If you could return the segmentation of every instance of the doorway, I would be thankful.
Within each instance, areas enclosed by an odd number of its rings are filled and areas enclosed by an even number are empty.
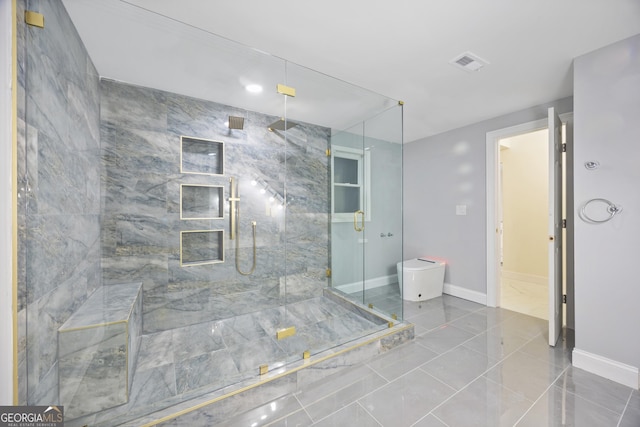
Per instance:
[[[564,212],[573,212],[573,157],[572,153],[573,113],[563,114],[559,117],[549,108],[549,118],[542,119],[488,132],[486,136],[486,156],[487,248],[487,305],[491,307],[500,307],[502,266],[501,251],[501,235],[500,146],[500,140],[539,131],[547,132],[550,127],[554,129],[553,133],[549,132],[549,145],[554,147],[554,159],[564,158],[564,170],[563,175],[558,174],[558,164],[554,165],[552,184],[563,182],[565,190]],[[550,344],[561,326],[562,311],[566,311],[566,327],[573,330],[574,309],[573,304],[573,215],[561,215],[560,211],[563,203],[560,199],[554,198],[554,202],[545,204],[549,209],[550,228],[547,241],[551,248],[555,247],[555,251],[549,251],[549,263],[553,258],[553,275],[549,274],[550,278],[553,277],[554,287],[549,286],[549,314],[553,313],[554,322],[550,322]],[[564,125],[564,137],[566,152],[559,155],[559,130],[560,120]],[[558,227],[562,217],[566,218],[566,227],[563,231]],[[556,184],[552,193],[550,184],[550,196],[560,194]],[[558,277],[559,265],[563,266],[564,278]],[[565,310],[561,309],[563,297],[566,303]],[[560,258],[561,249],[565,252],[565,257]],[[559,288],[562,281],[565,285],[565,290]],[[560,243],[566,243],[562,248]]]
[[[500,139],[499,162],[500,166],[499,183],[500,253],[500,306],[507,309],[547,320],[549,316],[548,279],[548,244],[547,240],[549,188],[548,141],[548,129],[542,129]]]

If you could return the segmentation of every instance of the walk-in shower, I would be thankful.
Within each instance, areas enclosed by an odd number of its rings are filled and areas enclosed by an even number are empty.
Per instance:
[[[27,405],[64,405],[66,426],[106,426],[137,422],[211,398],[221,398],[286,373],[313,366],[396,329],[403,319],[395,266],[402,258],[402,104],[392,100],[118,0],[87,2],[80,0],[37,2],[18,0],[19,17],[31,6],[45,16],[46,27],[30,27],[18,18],[20,78],[18,158],[18,263],[19,403]],[[113,41],[110,51],[127,56],[107,67],[90,41],[89,31],[111,31],[115,26],[125,42]],[[179,44],[186,56],[178,59],[158,55],[158,47]],[[243,91],[249,81],[273,88],[257,94]],[[183,90],[183,83],[201,80],[197,90]],[[353,228],[353,214],[358,210],[364,227]],[[347,361],[334,359],[329,369]],[[377,345],[379,352],[393,344]]]

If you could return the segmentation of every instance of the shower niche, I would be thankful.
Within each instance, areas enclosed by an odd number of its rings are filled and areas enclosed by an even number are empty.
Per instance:
[[[224,175],[224,143],[220,141],[184,136],[180,137],[180,172],[184,174],[193,174],[219,176]],[[205,184],[180,184],[180,220],[213,220],[224,219],[224,191],[222,186]],[[180,232],[180,267],[186,267],[220,263],[224,262],[224,231],[220,229],[206,229],[204,230],[186,230]]]
[[[181,136],[181,173],[213,175],[224,175],[224,143],[220,141],[211,140],[193,137]]]
[[[180,189],[180,218],[183,220],[216,219],[222,219],[224,215],[223,204],[223,187],[218,185],[190,184],[181,184]]]
[[[224,230],[193,230],[191,231],[181,231],[180,244],[180,265],[184,267],[220,263],[224,262]]]

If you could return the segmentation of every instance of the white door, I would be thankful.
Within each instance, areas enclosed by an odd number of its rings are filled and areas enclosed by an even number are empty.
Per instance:
[[[548,205],[549,217],[548,227],[549,233],[548,271],[549,285],[549,346],[555,346],[561,333],[563,316],[562,281],[562,161],[562,124],[554,108],[549,108],[548,113],[549,147],[549,201]]]

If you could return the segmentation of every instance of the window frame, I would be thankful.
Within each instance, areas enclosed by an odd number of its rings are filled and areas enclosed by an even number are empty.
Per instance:
[[[331,222],[350,222],[354,221],[354,212],[335,212],[335,191],[336,187],[351,188],[360,188],[358,205],[360,210],[364,211],[364,221],[371,221],[371,190],[370,165],[371,163],[369,150],[360,150],[348,147],[338,146],[333,146],[331,150]],[[356,160],[358,169],[357,174],[358,184],[337,183],[335,180],[335,157],[345,159]]]

